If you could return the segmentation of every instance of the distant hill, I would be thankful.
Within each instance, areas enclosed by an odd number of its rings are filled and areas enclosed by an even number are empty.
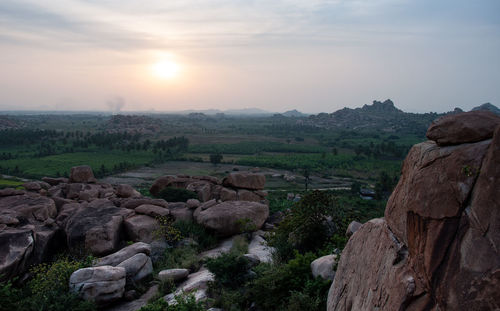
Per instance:
[[[274,113],[268,111],[257,108],[245,108],[243,109],[239,109],[221,110],[217,109],[197,110],[189,110],[175,111],[171,111],[165,112],[171,114],[176,114],[187,115],[200,113],[206,115],[215,115],[219,114],[230,115],[234,116],[237,115],[245,115],[251,116],[249,115],[269,116]]]
[[[299,110],[294,109],[292,110],[290,110],[283,113],[280,115],[287,117],[304,117],[308,116],[308,115],[298,111]]]
[[[378,130],[395,133],[400,132],[420,134],[425,132],[430,123],[438,117],[445,114],[429,113],[420,114],[414,113],[407,113],[397,108],[391,100],[388,99],[382,102],[378,101],[373,101],[372,105],[365,105],[361,108],[344,108],[331,113],[323,113],[309,116],[306,123],[312,126],[328,128],[341,128],[355,130]]]
[[[23,126],[17,121],[12,119],[5,116],[0,116],[0,130],[9,129],[15,129],[20,128]]]
[[[479,106],[475,107],[470,111],[482,110],[485,110],[493,112],[497,114],[500,114],[500,109],[494,105],[490,103],[486,103]]]

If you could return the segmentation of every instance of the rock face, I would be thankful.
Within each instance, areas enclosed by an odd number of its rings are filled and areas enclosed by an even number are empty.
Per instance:
[[[81,166],[73,167],[71,169],[69,181],[73,183],[92,183],[96,182],[93,172],[90,166],[84,165],[85,166]]]
[[[500,192],[500,127],[493,133],[486,133],[483,127],[492,119],[490,114],[475,114],[472,123],[470,115],[464,116],[456,115],[463,119],[459,123],[471,129],[456,135],[456,123],[442,122],[440,132],[450,136],[430,136],[442,142],[465,143],[453,146],[440,146],[433,142],[424,142],[413,147],[404,162],[401,178],[386,207],[385,219],[373,220],[365,224],[351,237],[342,254],[336,275],[329,294],[328,310],[489,310],[500,309],[500,202],[497,197]],[[491,140],[473,141],[494,136]],[[475,136],[469,133],[484,133]]]
[[[254,190],[260,190],[264,189],[265,182],[266,180],[263,174],[246,173],[240,172],[230,173],[223,181],[223,185],[226,186],[237,188],[249,189]]]
[[[227,236],[237,234],[247,229],[257,230],[262,226],[269,215],[269,209],[267,205],[255,202],[239,201],[228,201],[209,207],[208,209],[202,210],[202,206],[198,207],[194,214],[195,220],[197,222],[205,227],[215,231],[220,235]]]
[[[429,128],[426,135],[431,140],[436,141],[437,144],[441,146],[476,142],[490,138],[491,138],[495,129],[500,123],[500,116],[488,111],[473,111],[469,112],[449,115],[440,118],[434,121]]]
[[[318,258],[311,263],[311,270],[312,274],[316,279],[316,277],[320,277],[326,280],[333,280],[335,275],[335,271],[333,269],[337,256],[333,254],[332,255],[328,255]]]
[[[69,286],[71,290],[79,294],[83,299],[93,301],[99,305],[104,305],[115,301],[121,298],[125,290],[126,278],[126,271],[124,267],[101,266],[99,267],[95,267],[80,269],[71,274]]]

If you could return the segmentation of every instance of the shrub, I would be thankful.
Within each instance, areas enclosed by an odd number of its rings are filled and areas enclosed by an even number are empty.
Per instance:
[[[236,255],[242,255],[247,253],[248,251],[248,241],[245,236],[241,235],[240,235],[233,237],[233,244],[231,248],[230,252]]]
[[[292,207],[291,212],[287,214],[282,222],[274,232],[276,233],[269,238],[269,245],[275,247],[276,251],[275,256],[277,260],[285,262],[289,259],[293,257],[295,248],[302,253],[309,251],[316,251],[324,247],[328,239],[329,228],[326,222],[326,216],[333,214],[333,201],[332,196],[320,191],[315,191],[305,195],[297,204]]]
[[[191,294],[187,295],[180,295],[175,297],[176,305],[170,305],[162,298],[158,299],[153,302],[149,303],[138,311],[204,311],[205,309],[202,302],[196,302],[195,297]]]
[[[156,238],[160,239],[164,238],[168,242],[172,244],[179,241],[182,237],[181,232],[174,226],[175,218],[170,215],[165,216],[161,216],[155,217],[159,224],[161,226],[156,230],[153,233]]]
[[[197,271],[201,266],[197,251],[193,246],[181,246],[174,248],[170,248],[166,250],[162,259],[157,263],[155,265],[156,270],[168,269],[173,268],[185,268],[191,271]]]
[[[244,257],[231,252],[220,255],[219,257],[207,260],[206,263],[207,268],[215,275],[215,281],[222,286],[227,287],[234,289],[242,285],[248,278],[248,268],[249,270],[248,260]]]
[[[190,199],[198,199],[198,195],[195,192],[180,188],[168,187],[167,187],[163,189],[158,193],[157,197],[165,200],[168,202],[185,202]]]
[[[198,243],[200,250],[205,250],[216,246],[218,241],[216,237],[213,232],[211,232],[201,225],[198,224],[191,221],[176,221],[173,225],[180,233],[182,237],[187,238],[191,238]]]

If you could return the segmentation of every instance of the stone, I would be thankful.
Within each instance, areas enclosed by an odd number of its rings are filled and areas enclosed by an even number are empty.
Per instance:
[[[136,242],[144,242],[149,243],[155,239],[154,233],[160,229],[160,225],[158,221],[150,216],[142,215],[136,215],[125,219],[124,224],[125,230],[129,239]]]
[[[201,205],[199,204],[201,204],[199,200],[195,199],[188,199],[186,203],[188,208],[191,209],[195,209]]]
[[[0,224],[5,224],[11,226],[15,226],[19,224],[19,222],[18,218],[8,215],[0,215]]]
[[[182,281],[180,280],[186,279],[189,274],[189,270],[187,269],[169,269],[165,270],[159,271],[158,278],[163,281],[171,280],[175,282]]]
[[[0,215],[8,215],[19,219],[23,218],[28,220],[31,222],[43,222],[50,218],[55,218],[57,214],[57,209],[53,200],[46,197],[34,194],[25,194],[21,195],[17,195],[4,197],[0,197]]]
[[[161,199],[140,198],[129,198],[131,199],[127,199],[122,202],[121,202],[120,206],[129,209],[134,209],[139,206],[144,204],[160,206],[160,207],[167,208],[169,207],[168,203],[165,200]]]
[[[24,272],[29,268],[28,263],[31,256],[34,250],[35,243],[35,239],[33,231],[31,228],[8,228],[0,231],[0,280],[5,279],[9,279]]]
[[[189,222],[193,221],[193,210],[188,208],[189,207],[180,207],[176,208],[171,208],[170,210],[170,214],[174,217],[176,221],[182,221]]]
[[[226,236],[237,234],[247,230],[259,230],[269,215],[269,209],[267,205],[255,202],[237,201],[226,201],[211,207],[205,210],[201,210],[201,206],[195,211],[195,218],[196,222],[211,230],[215,230],[219,235]]]
[[[202,259],[212,258],[216,258],[225,253],[231,252],[230,251],[233,245],[234,239],[236,237],[232,237],[222,240],[217,246],[217,247],[204,251],[198,256]]]
[[[248,249],[248,254],[253,255],[254,255],[261,261],[259,262],[267,263],[271,263],[272,261],[272,255],[274,251],[274,248],[268,246],[266,241],[261,235],[257,233],[253,233],[252,235],[252,239],[249,244]]]
[[[79,269],[71,274],[69,284],[70,290],[76,293],[85,300],[92,301],[98,305],[106,305],[122,298],[125,291],[126,279],[126,271],[124,267],[101,266]]]
[[[13,196],[17,195],[21,195],[26,194],[26,192],[22,190],[19,190],[11,188],[6,188],[4,189],[0,189],[0,197]]]
[[[24,183],[23,186],[27,191],[38,191],[42,189],[41,185],[37,182],[26,182],[28,183]]]
[[[238,199],[237,192],[234,190],[224,187],[222,187],[220,191],[220,200],[223,201],[235,201]]]
[[[204,202],[204,203],[200,205],[201,210],[205,210],[211,207],[216,205],[217,203],[218,202],[214,199],[211,200],[206,202]]]
[[[42,180],[43,181],[47,183],[52,186],[58,185],[62,183],[68,183],[69,181],[69,179],[68,178],[60,177],[56,178],[48,177],[43,177]]]
[[[453,145],[465,143],[472,143],[491,138],[496,127],[500,125],[500,116],[488,111],[471,111],[473,112],[468,112],[449,115],[444,116],[433,121],[426,134],[427,138],[436,142],[439,146]]]
[[[73,167],[71,169],[69,181],[72,183],[95,183],[96,181],[92,170],[90,166],[84,165],[83,166],[79,166]]]
[[[106,311],[135,311],[139,310],[143,307],[148,304],[148,302],[158,295],[159,289],[159,285],[154,285],[148,289],[146,293],[145,293],[138,299],[132,300],[132,301],[115,304],[106,308]],[[126,292],[124,296],[125,299]]]
[[[232,172],[223,180],[222,184],[227,187],[241,188],[253,190],[263,190],[265,185],[266,180],[264,174],[259,174],[243,172]]]
[[[137,254],[125,260],[116,266],[125,268],[126,272],[126,276],[127,280],[131,280],[130,283],[134,284],[135,282],[139,282],[144,279],[152,275],[153,267],[151,259],[146,254],[142,253],[137,253]]]
[[[151,245],[146,243],[138,242],[123,248],[117,252],[114,253],[102,258],[98,259],[94,266],[116,266],[126,260],[136,255],[137,254],[142,253],[149,256],[151,253]]]
[[[198,198],[201,202],[205,202],[211,199],[212,188],[211,187],[211,183],[210,183],[206,181],[197,181],[191,183],[186,186],[186,189],[190,191],[196,192],[198,196]]]
[[[135,197],[139,197],[142,195],[131,186],[126,184],[121,184],[116,187],[116,195],[119,197],[124,198]]]
[[[238,200],[242,201],[246,201],[259,202],[263,199],[258,195],[251,191],[244,189],[239,189],[237,192],[237,194]]]
[[[335,271],[333,270],[337,257],[335,254],[331,254],[318,258],[311,263],[311,270],[312,274],[315,278],[320,277],[326,280],[333,280],[335,276]]]
[[[168,216],[170,213],[169,209],[155,205],[145,204],[144,204],[135,208],[135,212],[138,214],[142,214],[147,215],[154,218]]]
[[[348,227],[345,234],[346,234],[346,237],[349,237],[353,235],[362,225],[362,224],[356,221],[352,221],[348,226]]]
[[[131,211],[126,209],[114,206],[113,203],[105,199],[98,199],[88,203],[87,207],[78,209],[66,222],[65,230],[67,238],[67,243],[70,248],[79,248],[84,247],[94,255],[100,256],[109,254],[117,250],[122,234],[122,226],[124,218],[130,215]]]

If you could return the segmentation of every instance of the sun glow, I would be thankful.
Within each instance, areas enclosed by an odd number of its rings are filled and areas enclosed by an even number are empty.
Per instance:
[[[162,60],[152,65],[152,72],[155,77],[167,80],[171,80],[175,78],[179,75],[181,69],[179,64],[173,61],[169,60]]]

